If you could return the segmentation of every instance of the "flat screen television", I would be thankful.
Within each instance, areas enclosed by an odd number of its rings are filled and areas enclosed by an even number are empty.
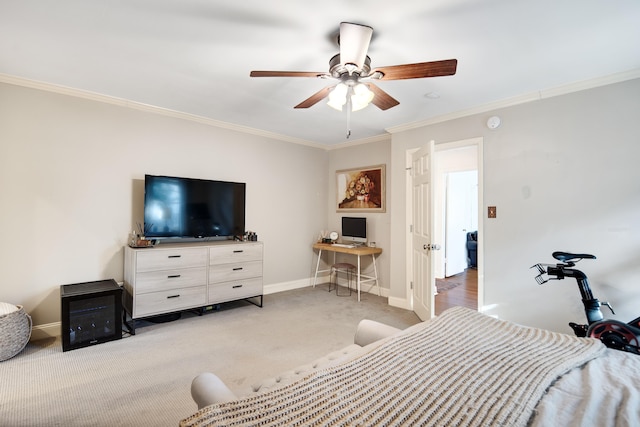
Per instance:
[[[245,235],[245,209],[246,183],[240,183],[165,176],[145,175],[144,218],[145,237],[156,239],[224,239]]]
[[[367,243],[367,225],[366,218],[362,217],[342,217],[342,239],[360,243]]]

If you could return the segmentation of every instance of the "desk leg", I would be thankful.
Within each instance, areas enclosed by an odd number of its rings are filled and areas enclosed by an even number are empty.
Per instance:
[[[361,259],[360,255],[357,255],[357,286],[358,298],[358,302],[360,302],[361,280]]]
[[[313,283],[313,287],[315,288],[317,279],[317,273],[318,275],[320,261],[321,259],[322,249],[320,249],[318,254],[318,258],[316,267],[314,279]]]
[[[377,271],[376,264],[375,256],[376,255],[372,254],[372,258],[374,270],[374,274],[376,286],[378,291],[378,296],[381,296],[379,284]]]

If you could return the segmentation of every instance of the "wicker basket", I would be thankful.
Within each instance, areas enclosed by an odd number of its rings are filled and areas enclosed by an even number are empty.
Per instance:
[[[32,329],[32,318],[26,313],[21,305],[17,305],[18,310],[2,315],[0,315],[0,362],[12,358],[24,349],[30,338]]]

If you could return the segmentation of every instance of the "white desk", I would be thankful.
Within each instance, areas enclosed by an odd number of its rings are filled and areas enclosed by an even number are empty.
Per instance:
[[[360,301],[361,283],[374,282],[378,290],[378,295],[380,295],[380,289],[378,279],[375,257],[378,254],[382,253],[382,248],[363,246],[349,248],[341,247],[323,243],[317,243],[313,245],[313,249],[319,251],[313,285],[315,287],[317,279],[318,273],[330,272],[330,269],[320,270],[319,269],[322,251],[334,252],[334,264],[335,262],[335,253],[343,253],[357,256],[357,285],[358,301]],[[373,263],[374,276],[365,275],[361,273],[361,256],[371,255]]]

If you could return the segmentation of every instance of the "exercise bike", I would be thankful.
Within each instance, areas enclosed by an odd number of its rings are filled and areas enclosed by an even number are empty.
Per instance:
[[[537,268],[539,274],[534,278],[540,286],[550,280],[562,280],[567,277],[576,279],[581,295],[588,324],[568,323],[577,337],[589,337],[601,340],[607,347],[640,355],[640,316],[627,324],[616,320],[604,319],[600,306],[607,306],[614,315],[615,313],[611,305],[607,302],[601,302],[593,296],[587,276],[581,271],[573,268],[578,262],[584,259],[597,259],[593,254],[577,254],[565,252],[555,252],[551,255],[560,262],[556,264],[536,264],[530,268]]]

